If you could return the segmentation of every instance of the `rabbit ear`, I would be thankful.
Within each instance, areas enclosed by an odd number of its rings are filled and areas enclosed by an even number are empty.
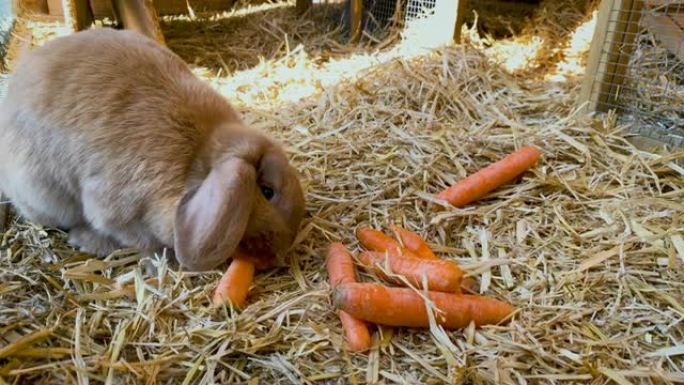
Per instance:
[[[186,194],[178,205],[175,220],[175,251],[178,261],[185,267],[191,270],[206,270],[216,267],[232,256],[246,231],[254,200],[254,191],[256,184],[256,171],[253,165],[238,157],[231,157],[217,164],[197,189]]]

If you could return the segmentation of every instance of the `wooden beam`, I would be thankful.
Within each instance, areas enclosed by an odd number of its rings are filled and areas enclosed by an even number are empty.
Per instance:
[[[467,0],[453,0],[457,2],[456,7],[456,13],[454,29],[453,38],[456,43],[461,43],[461,31],[464,21]]]
[[[94,19],[89,4],[88,0],[62,0],[62,8],[64,13],[65,23],[75,32],[87,29],[92,23]]]
[[[350,41],[353,43],[358,41],[362,35],[363,30],[362,25],[364,9],[364,5],[363,0],[347,0],[350,1]]]
[[[18,13],[23,12],[30,14],[48,14],[48,9],[47,0],[14,0],[13,2]]]
[[[117,20],[122,24],[125,29],[133,30],[160,42],[161,44],[165,44],[158,17],[155,10],[154,5],[152,0],[113,0],[112,3]]]
[[[0,233],[4,233],[7,229],[9,224],[9,208],[10,206],[8,202],[10,200],[0,191]]]
[[[618,92],[626,79],[626,73],[630,56],[632,52],[639,25],[639,16],[643,7],[643,0],[603,0],[600,5],[599,12],[579,99],[580,104],[584,103],[587,111],[592,112],[605,112],[615,107],[619,96]]]

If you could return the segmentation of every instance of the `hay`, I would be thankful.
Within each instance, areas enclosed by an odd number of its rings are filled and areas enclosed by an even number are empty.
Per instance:
[[[196,68],[197,72],[232,99],[252,125],[272,132],[285,142],[307,185],[308,214],[287,266],[257,276],[249,306],[243,312],[211,308],[211,292],[222,271],[193,275],[169,269],[164,256],[147,257],[125,250],[96,261],[65,246],[63,233],[16,220],[3,236],[0,260],[0,383],[178,383],[182,384],[243,383],[474,383],[651,383],[684,382],[682,352],[684,308],[682,212],[684,170],[673,163],[683,154],[651,154],[638,151],[622,137],[626,127],[616,126],[614,116],[597,122],[574,112],[577,81],[543,81],[543,76],[507,73],[486,50],[475,47],[448,47],[426,53],[400,47],[377,53],[349,55],[334,51],[325,62],[294,44],[255,68],[229,77],[217,77],[218,67]],[[378,328],[374,349],[367,355],[354,355],[343,348],[340,324],[333,310],[323,262],[324,247],[336,239],[355,249],[353,230],[362,223],[382,227],[392,222],[423,233],[441,254],[458,262],[479,281],[484,293],[513,302],[519,309],[510,325],[450,332]],[[545,151],[542,165],[517,182],[466,208],[431,211],[431,194],[523,144],[536,144]],[[215,59],[216,38],[209,34],[192,49],[204,64]],[[567,44],[559,42],[549,62],[556,63]],[[156,264],[156,276],[146,276],[146,262]],[[230,35],[223,33],[224,44],[231,45]]]

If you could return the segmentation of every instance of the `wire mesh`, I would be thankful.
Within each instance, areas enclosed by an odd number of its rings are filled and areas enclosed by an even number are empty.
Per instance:
[[[614,0],[608,19],[608,29],[596,32],[606,34],[597,73],[592,84],[592,99],[597,102],[597,111],[616,109],[621,120],[631,122],[634,131],[639,134],[656,139],[677,147],[684,147],[684,0]]]
[[[418,19],[427,18],[434,14],[437,0],[407,0],[406,10],[405,17],[405,21],[408,22]]]
[[[391,25],[396,22],[401,22],[400,14],[402,14],[406,0],[363,0],[363,11],[361,28],[363,32],[378,39],[382,39],[387,33]],[[349,32],[352,22],[351,0],[345,0],[345,8],[342,14],[342,20],[343,28]]]

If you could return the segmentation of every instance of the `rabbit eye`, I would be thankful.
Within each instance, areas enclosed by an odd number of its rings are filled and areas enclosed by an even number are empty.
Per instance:
[[[264,197],[268,200],[272,199],[274,195],[275,194],[273,189],[269,187],[265,186],[261,186],[261,191]]]

